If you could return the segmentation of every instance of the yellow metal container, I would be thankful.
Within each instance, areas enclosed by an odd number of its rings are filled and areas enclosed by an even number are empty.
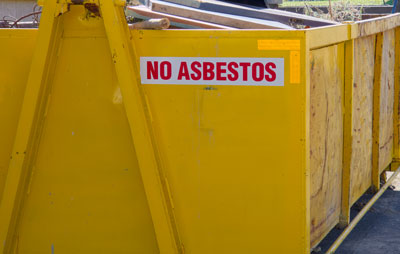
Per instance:
[[[398,140],[398,62],[400,16],[396,15],[379,20],[317,29],[292,31],[250,30],[221,31],[200,30],[128,31],[120,1],[85,1],[91,8],[65,1],[45,1],[40,30],[0,30],[0,122],[0,243],[0,253],[307,253],[340,221],[342,226],[347,224],[349,208],[372,184],[378,190],[380,173],[399,158]]]

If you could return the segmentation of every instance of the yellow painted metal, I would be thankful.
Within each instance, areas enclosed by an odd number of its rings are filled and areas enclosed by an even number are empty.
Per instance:
[[[29,159],[20,159],[19,175],[8,178],[5,187],[7,198],[1,200],[3,213],[16,218],[13,224],[5,222],[7,216],[2,218],[3,237],[5,243],[2,253],[55,250],[62,253],[152,253],[156,252],[171,253],[183,252],[182,245],[187,253],[241,253],[248,251],[309,253],[308,186],[306,136],[307,131],[306,86],[305,64],[300,64],[300,84],[290,84],[290,52],[286,50],[276,51],[257,50],[257,40],[279,38],[299,41],[300,61],[306,63],[304,32],[282,32],[250,31],[235,33],[227,31],[136,31],[130,34],[122,21],[122,9],[117,9],[108,1],[100,4],[102,17],[88,17],[83,6],[71,6],[61,15],[52,15],[60,11],[59,6],[46,3],[38,40],[42,42],[36,49],[28,86],[37,88],[37,93],[28,89],[20,119],[39,118],[32,123],[18,129],[15,139],[33,143]],[[251,87],[169,86],[151,85],[141,86],[138,82],[136,50],[139,56],[190,56],[229,57],[283,57],[285,62],[285,87]],[[22,197],[9,206],[8,200],[19,189]],[[281,222],[269,218],[282,216],[295,219]],[[277,187],[276,179],[295,176]],[[280,130],[286,133],[282,138],[267,130]],[[281,235],[292,241],[290,245],[283,245]],[[62,35],[52,28],[62,23]],[[244,41],[248,50],[239,52],[235,49],[242,46]],[[296,154],[292,159],[282,163],[287,154]],[[9,188],[12,177],[21,182]],[[275,192],[281,188],[292,190],[287,192]],[[270,209],[273,202],[278,209]],[[268,170],[272,164],[277,170]],[[161,42],[168,50],[158,46]],[[280,111],[276,111],[278,104],[282,106]],[[178,232],[183,244],[178,241]]]
[[[258,49],[261,50],[283,50],[298,51],[301,49],[301,45],[300,40],[258,40]]]
[[[290,54],[290,83],[296,84],[300,83],[301,70],[300,65],[300,51],[291,51]]]
[[[11,251],[11,245],[15,238],[15,230],[19,215],[21,202],[24,197],[25,183],[27,179],[27,175],[33,163],[40,134],[41,120],[44,107],[41,98],[44,96],[46,83],[49,77],[48,72],[49,66],[55,63],[50,61],[58,44],[52,34],[57,32],[59,18],[54,18],[56,6],[56,2],[50,2],[44,7],[42,15],[42,28],[39,32],[37,44],[33,59],[25,91],[25,95],[18,124],[13,147],[8,168],[6,180],[0,205],[0,243],[0,253],[7,253]]]
[[[10,82],[2,80],[5,85],[0,87],[0,106],[11,108],[9,112],[0,109],[1,133],[5,138],[0,147],[0,253],[306,253],[310,253],[310,111],[310,54],[311,50],[335,45],[346,46],[339,65],[345,72],[344,138],[343,167],[341,222],[343,226],[349,222],[350,171],[352,98],[354,38],[380,32],[399,26],[399,15],[377,20],[379,29],[366,22],[315,29],[294,31],[240,30],[188,30],[128,31],[123,12],[125,1],[88,0],[78,4],[73,0],[53,1],[41,1],[44,6],[40,30],[0,30],[0,50],[1,56],[9,60],[14,53],[18,62],[0,64]],[[157,85],[140,83],[139,68],[140,57],[185,57],[284,58],[284,86]],[[97,4],[100,15],[90,15],[84,4]],[[398,69],[395,73],[396,104],[398,107]],[[373,115],[379,119],[379,104]],[[374,163],[379,158],[375,146]],[[37,38],[36,50],[31,49]],[[396,41],[396,55],[400,47]],[[395,158],[399,148],[395,145]],[[32,63],[28,76],[28,65]]]
[[[309,225],[307,208],[308,202],[306,187],[308,179],[305,166],[308,159],[306,148],[306,96],[305,75],[301,76],[302,85],[289,83],[289,65],[285,65],[285,87],[259,87],[144,85],[153,119],[157,143],[160,149],[173,199],[175,213],[179,232],[187,253],[241,253],[245,252],[288,253],[304,253],[309,251],[309,242],[301,239],[308,239]],[[273,51],[257,50],[257,39],[281,38],[286,40],[298,38],[301,42],[301,59],[305,63],[304,50],[304,32],[300,32],[226,31],[132,31],[134,42],[139,56],[174,56],[187,57],[191,56],[214,57],[282,57],[288,62],[291,54],[287,51]],[[279,222],[274,219],[282,216],[288,218],[298,218],[289,221]],[[290,239],[291,245],[283,244],[282,234],[286,240]],[[295,155],[289,160],[283,159],[289,154]],[[275,134],[282,131],[287,133],[283,136]],[[302,74],[305,70],[305,64],[301,64]],[[276,179],[291,178],[281,182]],[[272,234],[271,227],[276,230]],[[274,105],[280,105],[278,110]]]
[[[145,189],[161,253],[182,253],[183,251],[179,238],[167,185],[165,173],[163,171],[162,164],[159,153],[156,146],[152,127],[150,114],[144,92],[140,82],[139,68],[136,65],[136,55],[133,49],[128,28],[124,14],[123,9],[119,8],[115,8],[113,3],[109,0],[101,1],[102,14],[113,60],[115,66],[118,79],[120,85],[128,120],[130,124],[132,137],[134,142]]]
[[[56,250],[62,253],[155,253],[159,252],[148,207],[143,189],[134,148],[129,138],[130,132],[112,62],[102,20],[96,18],[85,20],[85,10],[81,7],[71,6],[71,12],[61,15],[64,25],[57,55],[50,55],[47,61],[52,62],[52,68],[32,64],[33,71],[40,67],[44,69],[45,75],[35,71],[35,75],[51,76],[51,96],[40,100],[47,104],[41,115],[45,117],[43,134],[36,137],[39,141],[34,162],[30,168],[32,172],[26,190],[24,206],[13,214],[20,214],[14,239],[7,238],[5,248],[1,253],[28,252],[36,251],[41,253]],[[41,26],[38,41],[43,42],[44,38],[54,37],[57,33],[53,31],[44,34]],[[36,50],[35,55],[46,56],[41,50],[53,47],[40,44]],[[92,33],[86,34],[81,31],[90,27]],[[25,104],[27,97],[35,95],[28,89]],[[7,199],[2,198],[2,209],[6,203]],[[8,177],[4,196],[11,177]],[[6,231],[5,222],[0,229]],[[21,117],[25,116],[23,109]],[[38,60],[34,58],[33,64]]]
[[[56,2],[61,5],[66,4],[66,5],[75,4],[81,4],[79,5],[88,4],[94,4],[98,5],[99,4],[99,0],[57,0]],[[51,0],[38,0],[37,3],[39,6],[43,6],[48,2],[53,1]],[[115,0],[116,4],[117,2],[119,6],[125,5],[126,1],[122,0]]]
[[[2,196],[4,185],[8,171],[8,167],[14,139],[17,127],[19,114],[21,107],[32,56],[37,32],[36,30],[12,30],[0,29],[0,48],[8,50],[1,50],[0,73],[0,108],[4,110],[0,110],[0,138],[1,142],[0,149],[0,201]]]
[[[285,50],[290,51],[290,83],[296,84],[300,83],[301,70],[300,67],[300,53],[301,45],[300,40],[284,40],[280,39],[278,40],[258,40],[258,49],[260,50],[277,51],[281,51]]]

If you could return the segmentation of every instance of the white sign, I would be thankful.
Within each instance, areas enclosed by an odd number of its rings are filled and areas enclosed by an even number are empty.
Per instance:
[[[284,86],[284,58],[234,58],[196,57],[140,57],[140,72],[142,84],[167,84],[190,85],[229,85],[252,86]]]

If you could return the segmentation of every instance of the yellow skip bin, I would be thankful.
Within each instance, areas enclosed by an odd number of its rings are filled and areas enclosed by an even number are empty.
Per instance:
[[[383,170],[398,161],[398,134],[391,137],[394,144],[379,155],[370,140],[377,138],[387,143],[388,133],[398,133],[398,113],[395,108],[398,103],[398,70],[391,65],[392,72],[381,77],[393,81],[394,89],[388,91],[382,86],[379,91],[382,97],[390,97],[393,111],[380,110],[380,103],[371,104],[371,109],[360,114],[354,108],[358,99],[369,104],[376,91],[368,86],[369,78],[359,81],[371,90],[352,90],[357,58],[368,54],[359,54],[358,44],[367,43],[365,51],[376,49],[367,40],[358,39],[370,24],[349,24],[319,29],[282,31],[268,30],[128,30],[123,9],[124,1],[92,0],[78,4],[68,0],[44,2],[40,28],[36,30],[0,29],[0,139],[0,253],[307,253],[339,222],[346,226],[349,208]],[[365,117],[371,126],[360,127],[364,132],[362,142],[372,147],[364,153],[352,148],[360,144],[348,137],[357,117]],[[370,31],[368,37],[389,29],[393,32],[383,34],[383,52],[398,34],[399,16],[386,18],[392,27],[382,25],[382,31]],[[360,160],[371,158],[371,171],[358,178],[358,170],[343,151],[360,154]],[[324,40],[322,34],[339,33],[335,40]],[[372,114],[379,114],[381,121],[372,123]],[[98,5],[99,12],[95,12],[85,4]],[[397,41],[394,52],[397,56],[399,48]],[[350,193],[349,200],[341,199]]]

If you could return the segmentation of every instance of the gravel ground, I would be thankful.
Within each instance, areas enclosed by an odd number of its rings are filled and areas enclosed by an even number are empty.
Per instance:
[[[336,254],[393,254],[400,253],[400,175],[393,181],[392,188],[388,188],[385,192],[362,219],[340,246],[336,252]],[[333,229],[320,245],[321,249],[322,250],[316,253],[324,253],[341,233],[341,230]],[[353,218],[362,207],[372,196],[371,194],[365,194],[352,208],[351,214]]]

